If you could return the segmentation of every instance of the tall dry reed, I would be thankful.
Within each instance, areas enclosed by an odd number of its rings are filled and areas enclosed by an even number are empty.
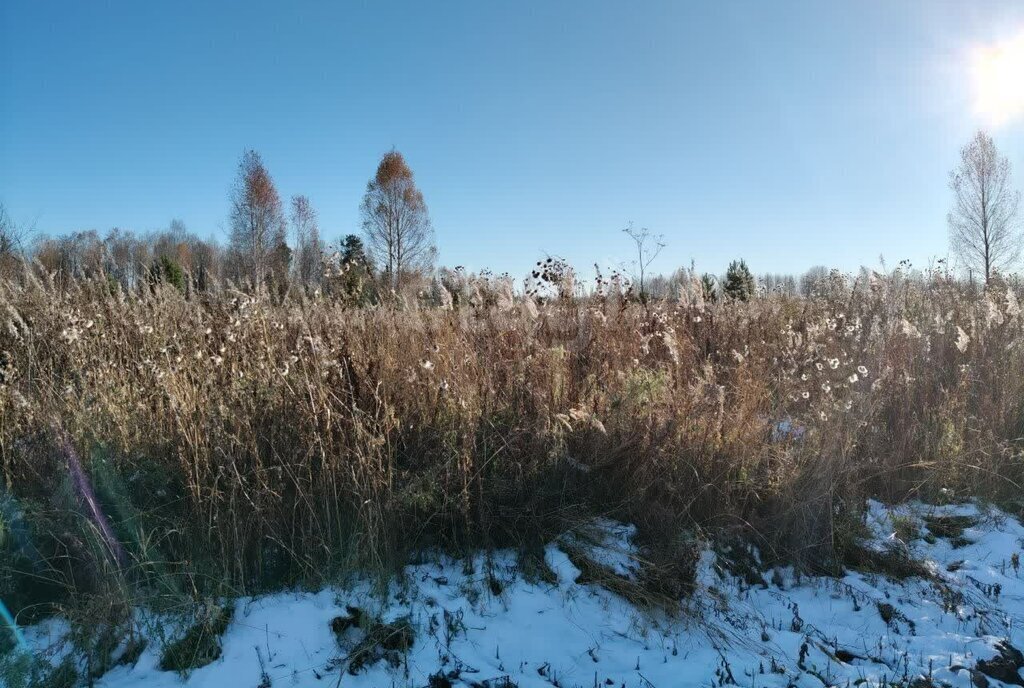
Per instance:
[[[326,578],[357,566],[389,570],[423,547],[532,546],[578,520],[602,514],[635,522],[649,542],[667,542],[689,529],[747,528],[781,556],[827,557],[834,543],[836,516],[871,495],[887,499],[957,494],[1003,498],[1019,496],[1024,478],[1021,443],[1024,403],[1024,321],[1013,290],[998,286],[985,293],[940,277],[914,281],[892,276],[851,284],[839,281],[815,299],[767,296],[746,302],[704,303],[699,296],[645,305],[607,297],[548,301],[465,299],[455,310],[412,304],[354,308],[322,298],[276,299],[226,290],[185,295],[172,287],[147,285],[130,294],[102,279],[57,286],[35,266],[0,285],[0,468],[6,495],[25,517],[34,554],[26,558],[55,589],[94,590],[111,571],[176,590],[255,589]],[[88,516],[60,443],[67,434],[132,565],[107,560],[80,523]]]

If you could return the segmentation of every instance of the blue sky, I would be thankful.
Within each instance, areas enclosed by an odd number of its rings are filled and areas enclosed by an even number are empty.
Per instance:
[[[248,147],[260,150],[284,198],[307,193],[320,213],[322,232],[330,241],[359,228],[359,200],[381,154],[394,146],[407,156],[430,206],[442,263],[523,274],[544,253],[564,256],[577,265],[614,264],[630,250],[621,229],[629,220],[665,235],[667,247],[654,267],[665,272],[694,260],[700,270],[721,271],[730,259],[743,256],[756,272],[799,272],[816,263],[848,269],[909,258],[917,265],[946,254],[947,175],[961,147],[978,126],[989,126],[1024,189],[1024,116],[993,125],[975,111],[969,65],[972,51],[1024,33],[1024,2],[873,0],[842,2],[361,2],[60,2],[5,0],[0,5],[0,197],[16,220],[47,234],[94,228],[159,229],[177,217],[199,235],[224,237],[230,188],[240,154]]]

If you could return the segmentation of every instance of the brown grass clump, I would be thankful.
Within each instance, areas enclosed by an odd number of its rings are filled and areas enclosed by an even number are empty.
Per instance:
[[[0,464],[5,494],[31,545],[5,553],[7,569],[33,570],[33,580],[77,592],[95,590],[113,576],[170,595],[250,591],[297,582],[316,583],[355,566],[389,571],[419,547],[516,546],[529,548],[583,519],[604,515],[635,523],[647,543],[674,543],[687,528],[753,529],[773,555],[812,559],[832,556],[837,514],[872,495],[887,499],[947,494],[1015,497],[1024,479],[1020,440],[1024,423],[1024,322],[1013,291],[1001,286],[983,294],[941,278],[915,282],[892,277],[845,286],[813,299],[777,296],[712,304],[676,301],[643,305],[605,298],[490,303],[474,299],[453,308],[387,305],[358,309],[320,298],[284,299],[226,291],[187,294],[156,284],[128,293],[102,279],[57,286],[36,267],[0,286]],[[8,575],[4,597],[28,605],[49,594]],[[76,479],[64,438],[79,457],[88,491]]]

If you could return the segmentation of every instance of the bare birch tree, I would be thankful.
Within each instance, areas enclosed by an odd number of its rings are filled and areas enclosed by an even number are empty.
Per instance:
[[[230,247],[241,269],[251,277],[256,285],[264,284],[282,253],[285,243],[286,227],[281,201],[275,186],[257,151],[249,150],[243,156],[239,164],[238,175],[231,197],[232,209],[230,220]]]
[[[422,193],[416,186],[413,174],[400,152],[393,150],[383,156],[375,175],[368,183],[361,209],[364,230],[371,255],[374,261],[382,270],[390,287],[397,290],[406,275],[414,271],[428,268],[432,265],[436,252],[432,227]]]
[[[295,244],[293,260],[293,268],[297,281],[304,285],[314,285],[319,283],[322,270],[322,261],[324,254],[324,248],[320,237],[317,214],[308,197],[296,194],[291,201],[291,221]]]
[[[950,174],[950,187],[954,195],[953,207],[948,216],[951,247],[969,269],[983,272],[987,284],[994,274],[1012,266],[1020,257],[1022,245],[1021,236],[1016,223],[1021,193],[1012,188],[1011,167],[1007,158],[1000,155],[991,137],[980,130],[961,151],[960,163]]]

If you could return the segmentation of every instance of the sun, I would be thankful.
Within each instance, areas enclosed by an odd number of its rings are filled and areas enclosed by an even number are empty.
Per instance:
[[[971,57],[971,70],[973,86],[973,105],[976,114],[994,126],[1002,125],[1024,115],[1024,29],[1015,36],[999,43],[976,47]]]

